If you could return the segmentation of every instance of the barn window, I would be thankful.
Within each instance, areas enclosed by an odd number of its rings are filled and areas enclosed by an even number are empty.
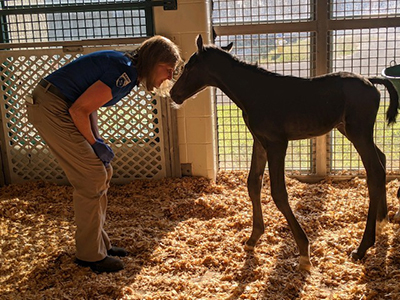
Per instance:
[[[212,14],[213,28],[216,34],[215,43],[221,46],[234,41],[233,54],[250,63],[257,63],[271,71],[289,75],[308,77],[339,71],[348,71],[368,76],[379,76],[384,68],[396,63],[400,63],[400,51],[399,28],[392,24],[400,24],[400,1],[364,0],[333,0],[329,1],[303,0],[268,0],[242,1],[214,0]],[[334,130],[325,137],[290,142],[286,159],[286,170],[293,175],[337,175],[342,174],[361,175],[365,172],[356,150],[338,131]],[[219,152],[219,165],[221,169],[248,169],[251,161],[252,138],[241,118],[241,112],[219,89],[216,93],[216,100]],[[388,94],[384,87],[377,86],[382,95],[380,108],[375,127],[375,140],[377,145],[387,156],[387,171],[394,174],[400,173],[399,125],[388,127],[385,121],[385,114],[388,104]],[[269,91],[265,90],[265,95],[259,95],[267,97]]]

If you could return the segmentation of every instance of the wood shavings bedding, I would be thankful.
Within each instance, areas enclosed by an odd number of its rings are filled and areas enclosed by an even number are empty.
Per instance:
[[[377,238],[376,245],[368,251],[365,258],[359,262],[352,261],[349,255],[358,245],[364,231],[369,199],[365,180],[357,178],[339,182],[326,181],[310,185],[287,177],[287,186],[291,206],[310,239],[312,270],[310,274],[299,271],[297,248],[285,219],[275,206],[270,196],[269,181],[266,176],[262,201],[266,230],[254,252],[245,252],[243,245],[251,233],[252,219],[251,203],[247,194],[247,172],[219,172],[216,184],[202,178],[165,179],[156,181],[138,180],[124,186],[112,185],[109,191],[109,204],[106,228],[114,245],[124,247],[131,253],[123,258],[125,270],[112,274],[98,274],[74,264],[74,224],[72,206],[72,187],[40,182],[0,187],[0,299],[183,299],[400,299],[400,236],[399,225],[391,221],[398,208],[398,201],[395,197],[399,183],[396,179],[387,184],[389,222]]]

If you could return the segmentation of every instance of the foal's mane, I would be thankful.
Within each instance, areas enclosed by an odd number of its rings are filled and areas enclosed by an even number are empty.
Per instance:
[[[259,72],[264,74],[268,76],[281,77],[295,77],[289,75],[289,76],[269,71],[266,69],[257,65],[258,64],[249,63],[242,60],[236,56],[214,45],[209,45],[206,47],[204,47],[204,51],[209,51],[217,53],[217,54],[225,57],[232,61],[233,64],[237,64],[248,70],[255,72]]]

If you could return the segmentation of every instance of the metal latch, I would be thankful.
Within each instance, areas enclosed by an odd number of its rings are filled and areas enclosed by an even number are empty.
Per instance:
[[[164,10],[177,10],[177,0],[164,0],[164,6],[163,4]]]
[[[63,46],[63,52],[66,53],[82,53],[84,51],[83,46]]]

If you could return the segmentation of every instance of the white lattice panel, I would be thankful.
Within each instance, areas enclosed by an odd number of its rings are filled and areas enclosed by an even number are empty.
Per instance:
[[[46,180],[61,183],[67,183],[65,175],[43,140],[40,137],[35,129],[27,120],[24,98],[36,85],[41,78],[82,54],[64,54],[60,48],[44,50],[0,51],[1,100],[2,136],[2,154],[5,167],[6,180],[10,183],[37,180]],[[166,176],[166,161],[162,118],[160,100],[139,89],[134,89],[130,94],[113,107],[103,108],[99,111],[99,128],[103,137],[113,148],[115,155],[113,162],[114,171],[113,182],[118,183],[125,183],[137,178],[161,178]],[[101,48],[84,49],[85,53],[101,50]]]

